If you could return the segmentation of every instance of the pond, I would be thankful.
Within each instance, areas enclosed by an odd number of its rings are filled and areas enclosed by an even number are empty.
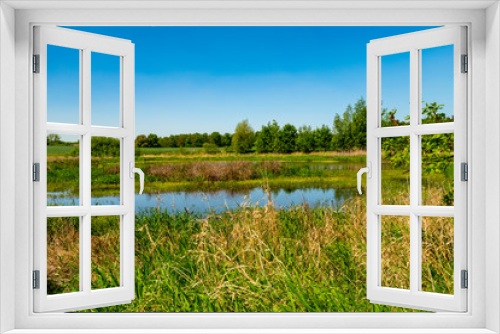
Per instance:
[[[243,205],[247,205],[251,204],[261,206],[267,205],[268,195],[264,189],[259,187],[248,190],[240,191],[222,190],[209,192],[205,191],[187,191],[167,192],[156,194],[135,194],[135,204],[137,212],[153,207],[167,208],[176,210],[207,211],[210,209],[220,212],[230,209],[235,209]],[[314,207],[322,205],[326,205],[335,207],[340,206],[347,199],[356,195],[356,188],[340,188],[334,189],[306,188],[304,189],[295,189],[291,190],[283,189],[271,190],[269,194],[271,199],[277,207],[288,207],[301,204],[307,202],[309,206]],[[71,196],[66,196],[62,193],[48,193],[48,199],[49,205],[74,205],[78,203],[78,199]],[[93,197],[91,201],[93,205],[115,205],[119,204],[119,196],[104,196],[102,197]]]

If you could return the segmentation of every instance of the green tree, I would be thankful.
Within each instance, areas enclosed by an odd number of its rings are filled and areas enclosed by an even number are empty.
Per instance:
[[[91,137],[91,155],[100,157],[109,156],[120,156],[120,140],[115,138],[105,137]]]
[[[176,147],[185,147],[187,146],[186,143],[188,136],[184,134],[179,134],[181,135],[176,135],[174,138],[176,145]]]
[[[173,136],[167,136],[159,139],[158,142],[161,147],[176,147],[176,144]]]
[[[184,138],[185,138],[184,145],[184,147],[192,147],[192,135],[188,135],[186,134]]]
[[[135,142],[136,147],[147,147],[147,137],[145,135],[141,134],[136,137]]]
[[[222,136],[221,141],[221,146],[225,147],[229,147],[231,145],[232,139],[232,134],[228,133],[226,133]]]
[[[321,127],[314,130],[315,148],[315,150],[320,151],[326,151],[330,149],[331,145],[332,137],[332,133],[329,127],[325,125],[322,125]]]
[[[430,103],[426,103],[424,101],[425,105],[426,106],[422,108],[422,113],[424,117],[423,116],[422,122],[423,124],[436,123],[446,122],[453,121],[453,119],[451,118],[447,118],[445,113],[439,112],[445,106],[442,104],[437,105],[437,102]]]
[[[398,126],[405,125],[409,125],[409,119],[405,117],[405,120],[401,120],[397,118],[396,113],[397,115],[397,109],[391,109],[390,111],[386,108],[382,108],[381,117],[381,121],[382,127]]]
[[[147,143],[147,146],[145,147],[159,147],[159,140],[157,135],[152,133],[148,135],[146,143]]]
[[[311,127],[312,126],[303,126],[299,128],[296,142],[296,146],[297,150],[298,150],[305,153],[309,153],[313,151],[314,151],[315,146],[314,133]]]
[[[332,149],[336,151],[343,151],[344,149],[345,137],[344,130],[343,121],[339,114],[336,114],[334,118],[333,126],[332,141]]]
[[[61,141],[61,137],[57,134],[50,134],[48,135],[47,136],[47,146],[53,146],[60,145],[64,142]]]
[[[442,173],[447,177],[453,177],[453,156],[454,134],[439,134],[422,136],[421,144],[422,152],[422,172],[428,174]],[[394,168],[409,168],[410,155],[409,148],[409,137],[395,137],[385,138],[382,145],[383,158],[389,161]],[[427,105],[423,110],[424,117],[423,124],[426,120],[429,122],[449,121],[453,118],[446,118],[445,113],[439,113],[439,110],[445,105],[439,105],[435,102]],[[395,111],[392,115],[397,124],[402,124],[395,117]]]
[[[366,101],[361,97],[354,106],[354,111],[352,117],[352,122],[353,126],[352,130],[353,142],[353,148],[356,149],[366,150],[366,140],[367,118],[367,112]]]
[[[210,137],[208,133],[204,133],[201,135],[202,139],[202,146],[205,143],[210,143]]]
[[[383,158],[389,161],[392,167],[399,169],[409,169],[409,146],[410,148],[409,141],[410,140],[409,136],[400,136],[398,137],[387,137],[382,140],[382,154]]]
[[[454,133],[449,133],[447,134],[439,134],[422,136],[421,144],[422,152],[422,172],[426,174],[443,174],[448,177],[453,178],[454,150],[453,152],[454,144]]]
[[[202,134],[198,133],[193,133],[195,134],[191,134],[191,146],[194,147],[202,147],[204,142],[204,139]]]
[[[232,145],[234,150],[239,153],[247,153],[251,151],[255,140],[255,136],[254,131],[247,120],[243,120],[243,121],[237,124],[235,131],[232,138]]]
[[[219,147],[222,146],[222,137],[220,133],[218,132],[212,132],[210,135],[209,142],[213,144],[214,144]]]
[[[269,121],[267,125],[263,125],[257,136],[255,144],[257,152],[261,153],[272,152],[277,152],[280,148],[275,146],[275,141],[278,136],[279,130],[280,132],[280,127],[274,119],[271,123]]]
[[[278,148],[278,152],[283,153],[290,153],[296,151],[296,142],[298,135],[295,126],[289,124],[285,124],[279,131],[277,136],[275,139],[275,144]]]
[[[344,139],[342,150],[345,151],[351,150],[353,147],[353,131],[352,117],[353,109],[351,105],[348,105],[348,106],[344,112],[343,117],[342,124]]]
[[[354,105],[354,107],[350,105],[347,106],[345,111],[341,117],[338,113],[334,118],[332,132],[332,136],[331,149],[338,151],[348,151],[356,149],[366,149],[366,127],[367,123],[366,116],[366,101],[361,97]],[[390,122],[390,116],[387,116],[387,122]]]

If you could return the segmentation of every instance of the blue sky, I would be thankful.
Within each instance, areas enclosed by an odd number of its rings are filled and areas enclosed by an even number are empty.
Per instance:
[[[247,118],[256,130],[274,118],[281,124],[287,123],[316,126],[324,124],[331,126],[335,114],[343,112],[348,104],[354,104],[361,96],[366,97],[366,45],[370,40],[427,29],[429,27],[71,27],[83,31],[128,39],[135,43],[136,57],[136,134],[156,133],[161,136],[180,133],[203,132],[232,132],[239,121]],[[78,52],[50,46],[48,64],[48,122],[78,122]],[[119,60],[115,56],[92,54],[92,124],[118,126],[119,90]],[[448,113],[452,112],[453,95],[451,57],[452,47],[444,47],[423,51],[423,99],[445,104]],[[403,54],[383,58],[382,98],[386,107],[398,108],[401,119],[408,111],[409,63]]]

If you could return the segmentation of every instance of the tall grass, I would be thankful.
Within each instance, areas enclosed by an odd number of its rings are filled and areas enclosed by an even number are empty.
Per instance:
[[[96,309],[90,312],[334,312],[413,311],[407,309],[371,304],[366,298],[366,206],[362,196],[357,196],[345,202],[342,207],[323,207],[311,208],[306,204],[289,208],[277,208],[270,197],[264,208],[247,202],[238,209],[219,214],[212,213],[205,215],[183,211],[152,209],[136,215],[136,298],[129,304]],[[423,224],[423,286],[424,290],[449,293],[453,291],[453,224],[447,219],[434,218]],[[399,252],[382,252],[384,266],[397,274],[389,275],[385,285],[408,286],[409,277],[402,274],[408,267],[408,259]],[[383,235],[385,245],[390,248],[409,249],[406,226],[396,219],[387,219],[389,232]],[[117,244],[120,236],[115,228],[92,236],[104,244]],[[109,277],[117,268],[99,265],[101,270],[94,274],[106,276],[101,281],[102,288],[110,286]],[[64,272],[52,272],[51,277],[58,277],[54,284],[59,286],[59,292],[65,288]],[[52,240],[68,237],[54,232]],[[71,278],[65,277],[69,288]],[[48,261],[55,261],[53,256]]]

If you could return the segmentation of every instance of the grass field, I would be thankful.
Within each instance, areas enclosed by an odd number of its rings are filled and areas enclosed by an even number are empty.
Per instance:
[[[59,156],[71,154],[69,153],[74,150],[75,147],[73,146],[47,146],[47,155],[50,156]]]

